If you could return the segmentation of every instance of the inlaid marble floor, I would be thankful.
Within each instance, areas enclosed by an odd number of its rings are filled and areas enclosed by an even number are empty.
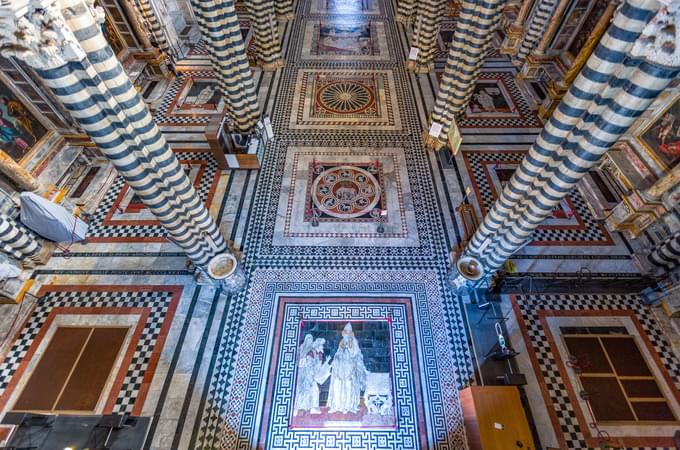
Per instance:
[[[394,4],[387,0],[299,0],[294,21],[280,24],[286,63],[282,71],[254,74],[261,108],[272,117],[276,139],[267,147],[261,171],[218,171],[203,135],[206,123],[224,108],[203,46],[199,44],[179,66],[181,73],[155,108],[155,118],[224,233],[242,253],[249,282],[246,291],[232,298],[195,284],[182,254],[120,179],[103,167],[97,179],[77,195],[97,197],[92,238],[85,244],[75,244],[35,272],[41,301],[23,309],[26,320],[15,321],[15,337],[0,365],[0,409],[10,411],[58,326],[108,326],[129,328],[95,412],[131,412],[152,417],[145,450],[262,448],[269,449],[396,449],[467,448],[457,390],[476,380],[475,367],[479,367],[462,302],[449,291],[445,282],[449,250],[463,238],[463,225],[455,210],[464,199],[465,186],[472,187],[466,199],[481,218],[543,125],[534,112],[531,88],[515,79],[512,65],[495,51],[489,54],[478,87],[494,97],[494,112],[472,102],[460,124],[464,137],[462,151],[453,159],[425,151],[421,142],[453,25],[448,19],[443,22],[434,74],[412,75],[403,70],[412,30],[394,22]],[[519,369],[535,377],[526,392],[539,416],[542,444],[581,450],[593,444],[566,384],[551,379],[546,392],[540,379],[553,355],[543,342],[548,323],[537,326],[530,305],[548,302],[548,316],[566,315],[555,311],[581,309],[571,320],[593,316],[589,310],[621,307],[632,334],[650,336],[649,361],[667,361],[672,351],[652,317],[635,296],[580,296],[570,305],[571,297],[538,295],[503,299],[513,345],[524,350]],[[513,260],[519,274],[555,273],[572,276],[585,270],[606,277],[637,275],[630,242],[604,228],[588,205],[587,196],[576,189]],[[346,323],[363,353],[367,379],[360,410],[348,414],[329,410],[330,379],[319,384],[320,414],[295,413],[300,361],[305,335],[326,340],[315,357],[335,359]],[[675,364],[657,373],[667,382],[666,395],[674,396],[680,373]],[[650,447],[668,441],[665,435],[649,442],[624,440],[630,446]],[[245,20],[241,30],[250,43],[251,33]]]

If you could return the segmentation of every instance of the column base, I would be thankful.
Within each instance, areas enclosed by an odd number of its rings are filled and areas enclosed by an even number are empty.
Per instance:
[[[276,17],[278,21],[282,22],[286,22],[294,19],[295,15],[293,12],[288,12],[290,13],[281,14],[277,14]]]
[[[285,59],[281,57],[271,62],[267,63],[260,62],[259,65],[262,71],[269,72],[273,72],[283,67],[285,63]]]
[[[395,19],[398,23],[406,24],[410,21],[410,17],[400,13],[397,13]]]
[[[406,63],[406,71],[413,73],[428,73],[434,70],[434,62],[429,62],[425,64],[421,64],[416,61],[408,59]]]
[[[238,294],[245,288],[246,282],[246,277],[241,264],[234,255],[227,253],[222,253],[215,256],[210,260],[205,268],[200,267],[196,267],[194,275],[198,285],[211,286],[220,289],[226,293],[232,295]]]
[[[463,295],[470,292],[471,289],[474,289],[482,283],[486,277],[486,273],[480,261],[475,257],[464,255],[458,258],[452,254],[450,267],[447,276],[448,283],[452,290],[458,294]]]
[[[636,266],[640,269],[640,273],[643,275],[654,276],[659,276],[665,274],[665,269],[661,267],[654,265],[649,261],[647,257],[648,253],[643,254],[635,253],[632,255],[632,259]]]

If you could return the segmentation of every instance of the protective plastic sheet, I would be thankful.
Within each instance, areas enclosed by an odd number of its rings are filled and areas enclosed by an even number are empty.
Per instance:
[[[63,207],[52,202],[40,196],[30,192],[24,192],[20,194],[21,202],[21,210],[20,219],[23,224],[30,229],[41,236],[52,241],[60,243],[68,243],[81,241],[85,238],[89,225],[80,219],[76,217]]]

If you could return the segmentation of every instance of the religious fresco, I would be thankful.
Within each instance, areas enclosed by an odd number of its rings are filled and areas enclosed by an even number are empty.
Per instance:
[[[664,169],[669,169],[675,166],[680,160],[680,95],[673,98],[662,112],[652,118],[637,139],[642,145],[649,155]]]
[[[392,389],[390,329],[388,320],[343,321],[315,321],[302,321],[301,330],[301,342],[298,349],[293,412],[290,424],[291,428],[332,428],[337,426],[363,428],[395,428],[396,421]]]
[[[14,160],[18,162],[27,155],[33,146],[47,133],[47,129],[40,122],[28,109],[7,85],[0,81],[0,148],[10,155]]]

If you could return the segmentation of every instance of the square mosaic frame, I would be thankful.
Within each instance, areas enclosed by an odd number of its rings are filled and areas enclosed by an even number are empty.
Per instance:
[[[309,298],[332,297],[369,299],[394,298],[407,298],[413,312],[416,348],[420,366],[419,376],[423,385],[423,401],[427,432],[426,448],[464,448],[466,444],[457,389],[466,383],[470,372],[468,350],[461,311],[457,308],[457,321],[445,317],[445,296],[437,271],[377,271],[258,269],[252,272],[250,287],[247,294],[248,302],[236,302],[231,313],[242,318],[238,329],[225,335],[219,345],[216,367],[210,379],[209,394],[193,448],[237,448],[241,445],[280,448],[264,442],[258,444],[265,406],[264,393],[273,350],[271,336],[275,331],[281,297]],[[342,437],[336,430],[317,435],[327,444],[344,442],[345,449],[412,448],[394,440],[388,441],[382,436],[389,431],[382,430],[368,441],[360,436],[362,432],[344,431]],[[307,445],[311,434],[300,432],[295,439],[286,441],[284,448]],[[410,431],[414,443],[418,438]],[[341,309],[351,315],[352,309]],[[453,348],[450,340],[454,336]]]
[[[634,295],[577,294],[571,295],[563,294],[545,295],[511,295],[510,300],[531,360],[554,430],[561,447],[571,450],[588,450],[592,448],[590,439],[586,438],[579,424],[578,417],[559,369],[549,340],[543,326],[542,315],[553,313],[557,315],[561,312],[582,312],[586,315],[590,310],[602,314],[610,311],[612,315],[629,315],[635,319],[658,357],[661,365],[669,374],[676,389],[680,389],[680,362],[649,308],[643,304],[639,296]],[[659,450],[666,449],[667,445],[653,446],[647,444],[628,448],[632,450]]]

